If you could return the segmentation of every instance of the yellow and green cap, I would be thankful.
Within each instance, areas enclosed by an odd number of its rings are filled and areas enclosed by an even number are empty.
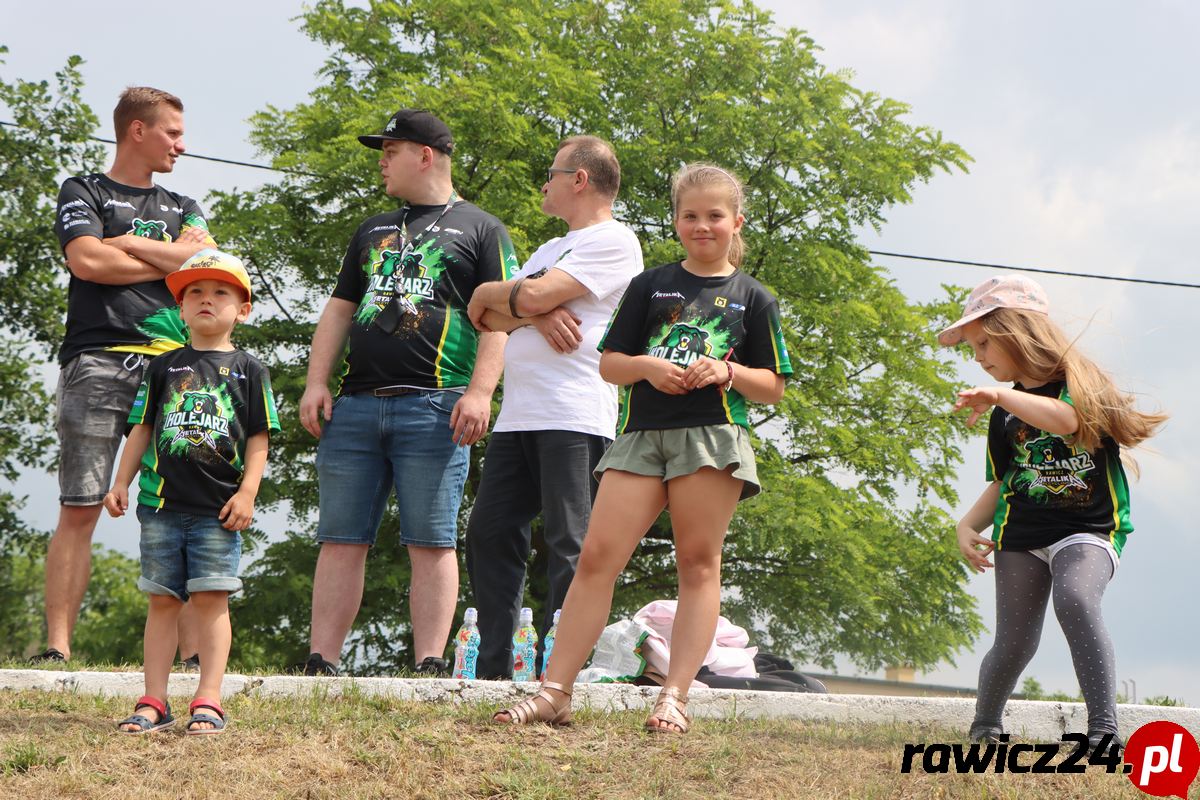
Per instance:
[[[246,291],[247,301],[252,296],[251,283],[247,272],[241,260],[235,256],[213,248],[207,248],[198,252],[190,258],[176,271],[167,275],[165,281],[177,302],[181,302],[184,291],[189,284],[206,279],[218,280],[238,287]]]

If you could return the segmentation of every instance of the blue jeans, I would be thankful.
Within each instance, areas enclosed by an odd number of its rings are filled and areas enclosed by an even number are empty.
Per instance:
[[[240,532],[225,530],[217,516],[204,516],[151,508],[138,503],[136,511],[141,527],[140,551],[141,557],[141,575],[138,581],[139,590],[152,594],[172,596],[186,602],[190,593],[209,591],[238,592],[243,584],[237,576],[242,546]]]
[[[396,491],[402,544],[449,549],[456,546],[458,512],[467,475],[470,448],[454,444],[448,420],[462,393],[451,390],[431,390],[390,397],[377,397],[367,393],[344,395],[336,399],[332,416],[322,432],[316,462],[319,481],[320,507],[317,541],[324,543],[373,545],[390,493]]]

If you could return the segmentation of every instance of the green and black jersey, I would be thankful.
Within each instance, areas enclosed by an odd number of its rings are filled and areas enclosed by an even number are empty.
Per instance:
[[[470,202],[458,200],[452,207],[417,205],[373,217],[361,224],[350,243],[332,296],[357,304],[349,337],[349,354],[339,393],[350,393],[397,385],[431,389],[463,387],[469,384],[474,367],[478,335],[465,312],[474,289],[483,282],[506,280],[519,264],[505,225]],[[374,323],[395,298],[400,312],[399,323],[390,334]],[[402,223],[407,229],[411,240],[402,246]]]
[[[84,351],[105,350],[156,355],[182,346],[188,335],[173,297],[162,280],[120,286],[100,284],[71,275],[70,279],[66,336],[59,354],[60,364],[65,364]],[[138,188],[117,183],[101,173],[67,179],[60,188],[54,229],[62,248],[77,237],[92,236],[101,239],[130,234],[169,243],[190,227],[208,228],[200,206],[193,200],[160,187]]]
[[[1001,481],[1001,494],[994,516],[992,537],[998,549],[1021,551],[1046,547],[1074,533],[1094,533],[1108,536],[1119,556],[1131,528],[1128,485],[1120,459],[1119,444],[1105,436],[1098,449],[1089,453],[1063,438],[1027,424],[998,405],[992,409],[989,424],[986,472],[988,481]],[[1073,404],[1064,381],[1056,381],[1028,390],[1017,384],[1014,389]]]
[[[598,347],[630,355],[652,355],[686,368],[702,355],[754,368],[766,368],[785,376],[793,374],[783,337],[778,303],[772,294],[756,280],[739,270],[727,276],[703,277],[690,273],[678,262],[645,271],[633,278]],[[646,381],[640,381],[625,390],[617,433],[731,423],[748,427],[745,398],[735,390],[725,392],[715,384],[683,395],[666,395]]]
[[[152,359],[127,421],[131,424],[145,424],[153,426],[151,443],[143,457],[138,502],[152,508],[215,517],[241,485],[247,439],[261,432],[280,430],[268,369],[245,351],[199,351],[187,346]]]

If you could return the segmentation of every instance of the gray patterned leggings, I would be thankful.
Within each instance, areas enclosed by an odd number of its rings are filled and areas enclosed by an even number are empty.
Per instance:
[[[1105,549],[1083,543],[1065,547],[1053,558],[1053,570],[1036,556],[1026,552],[996,551],[995,558],[997,620],[994,645],[982,661],[974,726],[1000,727],[1004,707],[1020,676],[1038,648],[1048,599],[1053,595],[1054,611],[1069,645],[1076,674],[1088,712],[1088,732],[1117,732],[1115,693],[1115,660],[1112,642],[1101,618],[1101,598],[1112,576],[1112,563]]]

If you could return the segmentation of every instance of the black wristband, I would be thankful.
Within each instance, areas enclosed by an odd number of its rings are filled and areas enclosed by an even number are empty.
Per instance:
[[[526,278],[523,277],[515,281],[509,294],[508,303],[510,314],[514,319],[522,319],[522,316],[517,312],[516,305],[517,296],[522,284]]]

